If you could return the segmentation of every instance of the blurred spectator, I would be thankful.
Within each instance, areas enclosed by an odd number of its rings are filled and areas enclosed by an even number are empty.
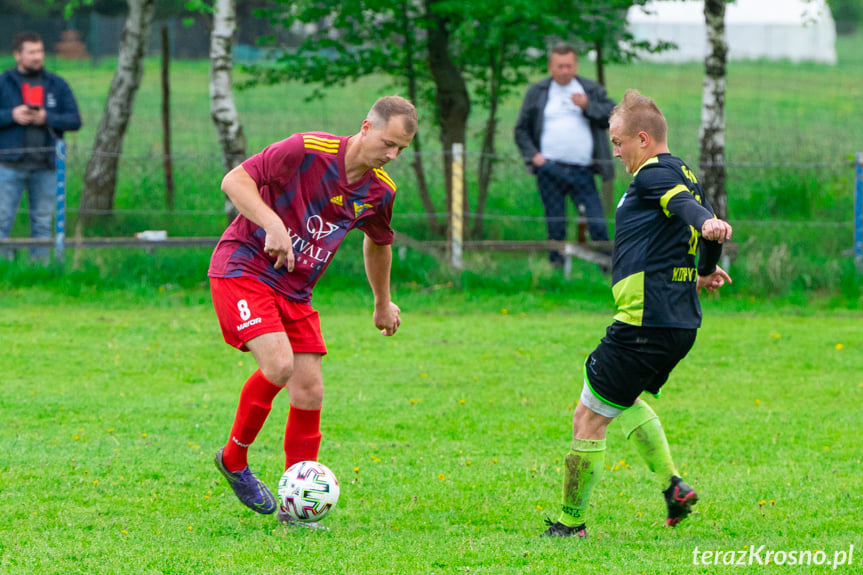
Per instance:
[[[608,230],[594,177],[598,172],[604,180],[612,180],[614,173],[607,131],[609,116],[615,104],[607,95],[605,89],[597,83],[577,75],[578,61],[574,48],[567,45],[557,45],[551,52],[548,63],[549,76],[531,86],[525,96],[515,129],[515,139],[526,164],[537,177],[537,183],[546,214],[549,240],[566,240],[566,198],[570,197],[578,210],[581,206],[587,219],[591,239],[595,241],[609,241]],[[552,265],[563,265],[564,259],[558,251],[552,251],[549,255]]]
[[[28,191],[31,238],[50,238],[52,234],[52,219],[56,203],[55,142],[63,137],[63,132],[78,130],[81,124],[78,106],[67,83],[61,78],[44,70],[44,45],[40,36],[34,32],[21,32],[14,37],[13,50],[16,66],[0,74],[0,238],[9,238],[24,188]],[[47,262],[49,249],[45,247],[34,247],[29,251],[32,258]],[[14,255],[14,250],[6,250],[4,254],[8,259]]]

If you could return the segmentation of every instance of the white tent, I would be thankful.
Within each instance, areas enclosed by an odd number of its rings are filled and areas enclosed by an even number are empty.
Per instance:
[[[836,64],[835,39],[835,25],[831,13],[824,0],[737,0],[726,7],[725,21],[729,60],[766,59],[771,60],[812,61]],[[643,60],[665,62],[703,61],[707,52],[707,44],[702,1],[655,1],[630,8],[627,18],[630,30],[636,41],[646,40],[653,42],[662,40],[677,43],[678,49],[655,54],[639,53]]]

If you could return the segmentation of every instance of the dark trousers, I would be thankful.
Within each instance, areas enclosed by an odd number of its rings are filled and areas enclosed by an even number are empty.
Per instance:
[[[595,241],[609,241],[609,236],[607,226],[601,203],[594,179],[594,173],[591,167],[564,164],[549,160],[537,169],[537,183],[545,211],[549,240],[565,240],[567,226],[565,201],[568,196],[576,207],[583,206],[591,239]],[[551,263],[562,263],[563,259],[559,252],[553,251],[549,255]]]

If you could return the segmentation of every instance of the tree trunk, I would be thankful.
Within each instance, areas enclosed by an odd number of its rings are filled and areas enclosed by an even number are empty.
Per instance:
[[[161,70],[162,102],[163,155],[163,166],[165,182],[165,193],[166,205],[169,210],[173,211],[175,206],[175,189],[173,173],[171,142],[170,97],[170,44],[167,26],[163,26],[161,30],[162,62]]]
[[[128,11],[121,39],[117,68],[108,95],[103,116],[99,125],[91,157],[86,168],[77,225],[77,233],[89,225],[97,214],[112,214],[116,189],[118,161],[122,153],[123,138],[133,110],[134,100],[143,72],[145,51],[156,6],[156,0],[128,0]]]
[[[420,136],[418,129],[412,143],[414,156],[411,165],[415,173],[417,188],[426,215],[429,232],[432,236],[441,235],[442,229],[438,222],[435,208],[429,190],[424,170]],[[408,15],[408,0],[401,0],[400,5],[400,11],[404,33],[406,74],[408,85],[408,94],[410,101],[417,105],[417,75],[414,63],[414,41],[416,32]]]
[[[447,28],[447,18],[435,12],[435,7],[448,0],[425,0],[426,11],[429,19],[428,38],[428,56],[430,69],[435,85],[437,118],[440,125],[440,138],[443,154],[447,209],[450,209],[452,190],[452,144],[457,143],[465,144],[467,123],[470,107],[470,102],[465,80],[461,72],[452,60],[449,50],[449,32]],[[467,211],[467,193],[464,194],[463,212]]]
[[[246,159],[246,140],[232,94],[232,52],[233,38],[236,28],[236,5],[234,0],[216,0],[213,13],[213,29],[211,34],[210,57],[210,105],[211,115],[217,130],[223,157],[223,164],[226,173]],[[229,223],[239,214],[236,208],[225,195],[225,212]]]
[[[703,88],[702,119],[700,134],[701,153],[700,158],[700,171],[703,189],[717,216],[721,219],[727,219],[727,196],[725,184],[726,177],[724,153],[725,119],[724,106],[726,90],[726,75],[727,45],[725,35],[725,12],[726,0],[707,0],[704,4],[704,11],[708,40],[710,49],[705,61],[705,74]]]
[[[497,53],[489,52],[489,108],[479,162],[478,173],[478,193],[476,213],[472,234],[475,239],[482,239],[484,213],[488,195],[488,191],[491,181],[496,151],[495,146],[495,140],[497,124],[497,111],[500,98],[500,87],[503,64],[503,44]]]

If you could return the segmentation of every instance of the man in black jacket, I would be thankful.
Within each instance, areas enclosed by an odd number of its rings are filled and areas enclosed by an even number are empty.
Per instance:
[[[52,218],[56,203],[55,142],[63,137],[63,132],[80,129],[81,121],[77,103],[67,83],[61,78],[44,70],[44,45],[40,36],[34,32],[18,33],[13,42],[13,50],[16,66],[0,75],[0,238],[9,238],[23,190],[27,189],[29,196],[31,238],[51,238]],[[47,260],[48,248],[31,248],[31,258]]]
[[[614,172],[607,132],[609,115],[615,104],[607,95],[605,89],[597,83],[577,75],[578,61],[574,48],[567,45],[558,45],[551,51],[548,66],[550,76],[531,86],[525,96],[515,129],[515,139],[526,164],[537,176],[537,183],[546,214],[549,240],[566,240],[566,219],[565,198],[569,196],[577,208],[583,207],[592,241],[608,241],[609,235],[594,177],[598,173],[604,181],[613,179]],[[562,265],[563,259],[559,252],[552,251],[549,258],[553,265]]]

